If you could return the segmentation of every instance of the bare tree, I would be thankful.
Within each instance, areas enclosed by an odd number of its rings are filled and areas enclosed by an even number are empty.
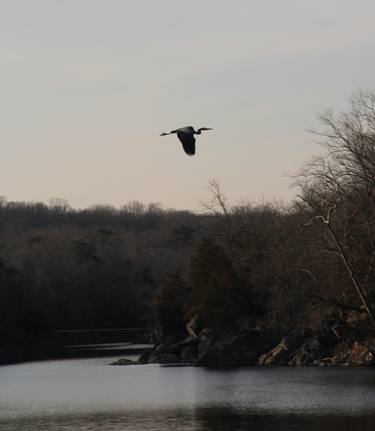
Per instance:
[[[311,211],[313,219],[322,221],[327,235],[325,239],[325,251],[333,252],[342,262],[349,276],[350,281],[368,314],[371,320],[375,323],[369,302],[367,298],[375,280],[375,94],[362,91],[352,97],[349,111],[336,116],[328,111],[320,116],[323,127],[321,131],[313,130],[314,134],[319,137],[319,143],[324,149],[323,154],[310,160],[299,174],[297,180],[300,190],[299,197],[307,211]]]
[[[328,210],[326,218],[321,215],[319,215],[313,218],[310,223],[315,220],[320,220],[328,231],[336,247],[338,255],[340,256],[351,280],[357,294],[361,301],[363,306],[367,313],[372,323],[375,325],[375,320],[371,311],[370,306],[367,300],[367,293],[365,289],[356,274],[351,264],[348,256],[343,245],[339,239],[335,231],[332,226],[331,221],[331,213],[336,207],[332,207]]]
[[[229,203],[227,199],[223,193],[220,187],[219,181],[216,179],[210,179],[208,182],[208,189],[211,195],[211,199],[205,202],[200,202],[203,209],[214,215],[225,215],[227,218],[230,214],[230,207]]]

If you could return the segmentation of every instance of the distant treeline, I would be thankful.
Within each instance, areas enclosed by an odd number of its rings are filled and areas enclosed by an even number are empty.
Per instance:
[[[63,201],[56,200],[49,205],[41,203],[9,202],[2,198],[0,210],[0,329],[7,335],[14,330],[37,332],[53,329],[140,326],[151,323],[148,315],[151,295],[168,269],[173,267],[173,248],[170,244],[174,228],[183,225],[194,225],[207,217],[198,217],[191,213],[179,211],[165,211],[157,204],[144,205],[138,202],[132,202],[119,210],[108,206],[97,206],[84,210],[73,210]]]
[[[84,210],[72,210],[65,201],[55,200],[49,204],[0,201],[0,330],[2,339],[18,334],[41,333],[47,329],[143,326],[152,326],[165,336],[184,330],[185,322],[198,313],[203,326],[220,329],[265,326],[288,330],[297,326],[314,327],[329,319],[337,319],[343,311],[361,309],[373,319],[375,300],[375,96],[370,93],[361,93],[353,97],[350,111],[336,117],[329,113],[321,116],[323,127],[315,134],[322,145],[322,154],[309,161],[295,178],[297,195],[295,201],[286,207],[275,203],[229,205],[217,182],[210,181],[211,199],[205,205],[205,213],[199,214],[183,211],[164,210],[159,204],[144,205],[138,202],[132,202],[119,209],[100,205]]]

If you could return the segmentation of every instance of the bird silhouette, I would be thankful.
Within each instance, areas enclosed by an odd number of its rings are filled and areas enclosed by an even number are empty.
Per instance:
[[[163,132],[160,136],[164,136],[172,134],[177,134],[179,139],[182,144],[184,150],[187,155],[192,156],[195,154],[195,134],[200,135],[202,131],[213,130],[212,128],[203,127],[196,130],[191,126],[179,128],[168,133]]]

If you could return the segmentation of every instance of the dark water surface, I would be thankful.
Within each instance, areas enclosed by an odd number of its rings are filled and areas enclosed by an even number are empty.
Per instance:
[[[207,369],[188,367],[171,367],[154,365],[136,366],[107,366],[114,358],[96,358],[92,359],[61,360],[29,363],[0,367],[0,430],[14,431],[25,430],[82,430],[86,431],[127,430],[229,430],[292,430],[375,431],[375,369],[311,368],[298,369],[286,368],[263,368]]]

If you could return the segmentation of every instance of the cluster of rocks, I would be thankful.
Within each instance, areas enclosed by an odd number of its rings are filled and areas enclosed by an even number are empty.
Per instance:
[[[215,331],[205,328],[198,335],[190,333],[188,337],[177,342],[172,338],[143,353],[137,362],[124,359],[117,360],[113,365],[143,364],[150,363],[202,366],[290,365],[290,366],[375,365],[375,331],[371,326],[368,321],[351,316],[339,324],[326,326],[318,331],[295,329],[283,336],[271,330],[250,329],[239,334],[229,331]]]
[[[259,349],[269,349],[272,345],[272,341],[261,331],[254,329],[241,334],[236,334],[231,331],[215,332],[208,329],[203,329],[198,336],[190,336],[180,342],[171,344],[167,343],[161,344],[155,347],[149,354],[145,353],[140,359],[140,361],[151,363],[177,363],[198,366],[234,366],[255,364],[259,353]]]

